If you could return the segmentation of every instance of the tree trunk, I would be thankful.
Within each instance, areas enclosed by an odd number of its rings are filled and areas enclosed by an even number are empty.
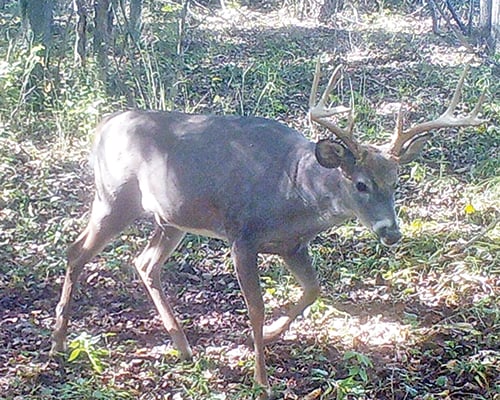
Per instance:
[[[433,32],[434,34],[438,34],[440,32],[439,27],[439,17],[433,0],[430,0],[428,3],[432,19],[432,26]]]
[[[491,53],[500,52],[500,0],[480,0],[480,18],[478,30],[478,34],[482,41],[486,42],[488,49]]]
[[[130,0],[129,23],[129,32],[133,40],[137,42],[140,38],[141,26],[142,0]]]
[[[86,47],[87,35],[86,37],[87,29],[87,14],[83,0],[74,0],[74,7],[77,17],[75,46],[74,51],[75,64],[80,65],[84,67],[86,62]]]
[[[453,19],[459,28],[463,35],[467,35],[467,29],[461,20],[451,1],[450,0],[446,0],[446,5]]]
[[[33,42],[37,44],[43,44],[47,50],[50,46],[52,37],[53,15],[53,0],[21,0],[21,10],[23,18],[29,23],[29,26],[33,35]]]
[[[329,20],[332,16],[338,12],[342,11],[344,5],[344,1],[342,0],[324,0],[321,5],[319,15],[318,17],[320,21],[325,21]]]
[[[500,53],[500,0],[492,0],[491,19],[491,50],[494,53]]]
[[[95,56],[100,69],[100,76],[101,80],[105,81],[107,76],[108,64],[108,42],[109,44],[108,35],[108,12],[110,5],[110,0],[95,0],[94,7],[95,11],[94,22],[94,35],[93,44]]]
[[[479,30],[479,34],[481,38],[488,40],[491,32],[492,0],[480,0],[480,9]]]

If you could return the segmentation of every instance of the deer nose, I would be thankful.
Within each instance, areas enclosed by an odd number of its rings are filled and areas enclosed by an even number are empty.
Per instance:
[[[400,240],[402,236],[400,231],[396,228],[395,230],[389,230],[388,228],[384,228],[380,234],[379,233],[380,241],[386,246],[392,246],[396,244]]]
[[[397,243],[401,239],[402,235],[397,224],[393,221],[389,220],[383,220],[374,224],[372,228],[379,238],[382,244],[386,246],[391,246]]]

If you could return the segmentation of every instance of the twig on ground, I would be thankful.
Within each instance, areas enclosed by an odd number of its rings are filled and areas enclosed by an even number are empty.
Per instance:
[[[448,252],[442,255],[441,258],[448,258],[457,254],[461,252],[479,240],[483,237],[490,231],[495,228],[499,221],[498,215],[489,225],[480,232],[474,236],[466,242],[460,245],[455,247]]]

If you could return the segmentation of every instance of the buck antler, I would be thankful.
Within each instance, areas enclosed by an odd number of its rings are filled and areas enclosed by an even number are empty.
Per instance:
[[[485,90],[481,95],[474,109],[468,114],[455,116],[454,113],[459,102],[462,89],[466,76],[471,66],[467,64],[459,80],[450,104],[444,113],[437,119],[419,124],[406,130],[403,130],[403,113],[401,109],[398,113],[394,134],[391,142],[389,146],[389,154],[398,158],[416,141],[426,136],[425,133],[434,129],[464,126],[477,126],[487,121],[478,117],[478,116],[485,98]]]
[[[340,139],[353,154],[357,159],[359,154],[359,144],[355,139],[353,135],[354,121],[354,114],[352,109],[344,106],[331,107],[327,107],[328,98],[341,73],[341,66],[336,67],[330,78],[327,86],[320,98],[319,102],[315,105],[321,70],[320,60],[318,59],[316,66],[309,102],[309,116],[310,120],[315,122],[331,131],[339,139]],[[349,112],[347,128],[342,128],[332,122],[325,119],[336,114]]]

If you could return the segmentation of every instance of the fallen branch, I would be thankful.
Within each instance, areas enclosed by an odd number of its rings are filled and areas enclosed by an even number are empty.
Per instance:
[[[481,239],[483,237],[490,231],[495,228],[499,221],[499,217],[497,216],[486,228],[471,238],[471,239],[464,243],[454,248],[445,254],[442,255],[442,258],[447,258],[457,254],[463,251],[474,243]]]

